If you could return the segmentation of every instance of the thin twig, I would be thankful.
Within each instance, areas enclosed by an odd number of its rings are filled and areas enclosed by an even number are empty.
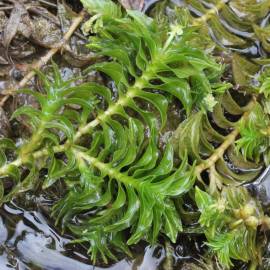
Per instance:
[[[6,96],[1,100],[0,104],[0,108],[4,104],[11,94],[12,96],[16,90],[25,87],[28,81],[32,79],[35,75],[35,71],[33,69],[39,70],[43,66],[48,63],[49,60],[60,50],[64,47],[77,28],[84,18],[86,12],[82,11],[73,21],[69,29],[64,36],[63,39],[59,45],[54,48],[50,49],[47,53],[47,54],[40,58],[37,62],[33,64],[30,72],[20,81],[16,87],[11,89],[5,90],[2,93]]]
[[[42,3],[49,6],[57,8],[57,5],[44,0],[38,0],[38,2]]]
[[[209,158],[203,161],[203,162],[196,166],[195,170],[198,177],[199,178],[200,178],[200,174],[205,170],[208,169],[216,163],[224,154],[227,149],[234,143],[236,139],[239,134],[239,129],[237,126],[226,138],[224,142],[219,146]],[[249,110],[244,113],[241,119],[247,119],[251,111],[254,106],[256,101],[254,100],[253,100],[248,104]]]
[[[56,26],[61,27],[61,24],[56,20],[54,20],[49,16],[44,13],[40,12],[39,10],[34,7],[30,7],[29,10],[30,11],[37,14],[42,17],[50,21],[56,25]],[[77,31],[75,31],[74,34],[75,35],[79,38],[83,40],[88,40],[88,39]]]

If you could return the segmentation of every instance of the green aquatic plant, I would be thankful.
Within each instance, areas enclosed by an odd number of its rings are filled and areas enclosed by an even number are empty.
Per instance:
[[[265,18],[269,11],[270,5],[270,1],[268,0],[259,1],[253,0],[233,0],[229,1],[223,0],[209,0],[205,1],[189,0],[184,0],[179,5],[188,7],[191,12],[190,20],[190,24],[198,26],[202,29],[204,28],[206,33],[208,32],[219,46],[227,48],[243,48],[247,49],[257,38],[268,52],[269,48],[269,44],[267,40],[267,36],[269,32],[268,26],[264,27],[260,25],[263,18]]]
[[[234,250],[240,241],[254,246],[257,226],[264,220],[259,204],[255,206],[256,212],[249,220],[238,215],[231,208],[241,209],[250,201],[255,202],[243,188],[230,188],[253,179],[260,173],[262,166],[246,160],[256,157],[258,149],[251,149],[244,128],[248,127],[259,103],[253,100],[245,106],[237,105],[230,92],[231,84],[220,81],[225,67],[202,49],[204,44],[199,27],[189,26],[187,12],[180,12],[180,17],[153,19],[137,11],[124,11],[112,1],[82,0],[84,7],[92,16],[83,26],[84,33],[91,33],[88,46],[101,60],[88,67],[83,74],[99,71],[106,83],[87,82],[81,83],[78,77],[64,82],[56,64],[52,63],[52,73],[36,72],[43,85],[43,93],[27,89],[19,91],[34,96],[40,105],[39,110],[26,106],[20,108],[11,116],[14,121],[26,116],[32,135],[18,143],[6,138],[0,140],[0,199],[3,204],[19,194],[40,185],[45,189],[50,187],[60,180],[66,184],[66,194],[52,207],[52,216],[63,230],[68,229],[73,232],[77,242],[90,244],[89,252],[94,263],[100,254],[105,263],[109,259],[116,259],[115,253],[111,251],[111,247],[130,255],[129,246],[143,240],[154,244],[161,235],[176,243],[178,234],[185,229],[175,201],[191,194],[198,179],[210,195],[196,188],[195,200],[201,213],[200,222],[211,248],[215,251],[222,265],[231,266],[231,258],[245,261],[258,260],[254,250]],[[171,138],[160,146],[160,137],[168,122],[168,107],[175,103],[181,108],[184,120]],[[225,152],[249,172],[237,174],[227,166],[224,156]],[[209,186],[202,179],[201,172],[209,170]],[[227,112],[242,120],[236,121],[225,118]],[[215,209],[216,201],[228,201],[223,207]],[[237,143],[238,151],[231,147],[239,134],[242,136]],[[261,91],[267,99],[267,87],[266,83]],[[236,224],[235,230],[225,228],[229,224]],[[235,203],[231,199],[233,193],[240,200]],[[215,129],[222,129],[233,133],[223,134]],[[216,228],[209,224],[215,220],[217,214]],[[254,217],[259,222],[254,225],[251,221]],[[4,185],[12,179],[14,185]],[[238,255],[243,251],[243,259]]]
[[[254,160],[259,163],[263,157],[264,164],[269,165],[270,161],[270,128],[269,105],[269,70],[266,68],[258,77],[259,86],[257,86],[254,90],[257,94],[259,100],[254,107],[245,121],[240,121],[239,126],[240,133],[241,137],[236,141],[236,145],[239,152],[240,150],[245,158],[245,159]]]
[[[78,238],[78,242],[90,242],[90,252],[95,262],[98,252],[106,262],[107,257],[115,258],[108,246],[112,245],[128,253],[128,246],[144,239],[153,244],[162,233],[175,242],[178,234],[182,229],[181,220],[172,199],[190,191],[195,181],[194,165],[188,163],[187,156],[182,156],[181,162],[175,160],[172,144],[168,142],[162,151],[158,146],[159,135],[167,121],[167,108],[172,100],[179,100],[187,117],[194,110],[212,111],[217,98],[231,85],[219,82],[223,67],[200,49],[190,46],[190,42],[197,34],[195,30],[177,21],[161,28],[156,21],[138,12],[132,11],[123,12],[112,2],[108,1],[101,8],[100,1],[84,1],[84,6],[98,15],[89,23],[96,34],[91,37],[89,46],[96,54],[107,57],[104,62],[97,63],[89,67],[85,72],[99,71],[113,82],[113,89],[91,82],[77,84],[76,79],[64,82],[57,67],[53,63],[53,75],[37,73],[44,85],[44,94],[29,89],[21,92],[35,96],[41,108],[21,107],[12,116],[17,119],[23,115],[27,116],[33,135],[18,146],[6,139],[1,141],[1,163],[0,174],[2,178],[2,202],[7,201],[15,195],[32,188],[38,178],[42,179],[42,188],[48,188],[58,180],[63,179],[68,187],[67,195],[54,206],[52,214],[63,228],[69,228]],[[4,189],[5,176],[14,179],[14,184],[11,190]],[[16,158],[9,160],[9,150],[14,150]],[[125,239],[124,232],[128,229],[131,233],[129,239]],[[48,172],[43,178],[39,171],[44,169]],[[150,104],[148,109],[144,104]],[[115,16],[109,15],[113,11]],[[77,221],[73,224],[75,216]]]
[[[246,262],[251,262],[252,267],[253,267],[260,263],[261,257],[259,245],[257,244],[256,239],[257,230],[260,225],[263,229],[269,226],[269,217],[264,215],[261,207],[250,195],[244,187],[232,188],[224,188],[222,192],[216,196],[212,196],[196,187],[195,200],[201,214],[199,221],[200,225],[203,227],[205,235],[207,239],[207,244],[214,253],[217,254],[219,261],[226,269],[233,266],[233,260],[238,260]]]
[[[258,103],[251,112],[247,120],[241,122],[239,127],[240,131],[241,138],[236,141],[237,148],[242,152],[245,158],[251,160],[255,160],[256,162],[260,162],[262,156],[263,156],[265,164],[269,166],[270,158],[269,154],[270,152],[270,122],[269,115],[264,113],[262,106]]]
[[[202,171],[209,170],[210,190],[213,192],[219,190],[224,186],[237,186],[241,184],[249,182],[256,178],[260,173],[262,168],[262,164],[248,161],[243,153],[239,153],[239,148],[234,148],[234,142],[241,131],[239,129],[240,124],[245,125],[254,106],[254,102],[251,101],[244,106],[239,106],[232,97],[229,91],[227,92],[218,99],[218,103],[214,106],[213,111],[206,114],[202,111],[195,111],[185,120],[184,120],[174,132],[172,141],[176,152],[181,157],[187,154],[192,161],[199,163],[196,168],[197,176],[200,180]],[[225,113],[228,113],[236,117],[237,121],[232,121],[226,117]],[[237,168],[243,172],[240,174],[233,169]],[[241,140],[248,140],[245,136]],[[243,116],[238,120],[241,115]]]

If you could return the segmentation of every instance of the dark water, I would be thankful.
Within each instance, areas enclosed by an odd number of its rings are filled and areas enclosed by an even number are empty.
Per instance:
[[[86,248],[81,246],[75,247],[69,244],[71,237],[60,235],[50,223],[50,221],[39,207],[30,207],[24,206],[25,210],[13,202],[1,208],[0,217],[0,270],[7,270],[13,269],[20,270],[96,270],[109,269],[104,267],[95,267],[91,265],[86,253]],[[110,270],[153,270],[158,269],[165,257],[165,251],[161,246],[151,247],[142,247],[135,251],[139,254],[132,259],[123,259],[109,267]]]
[[[169,249],[161,244],[154,246],[148,246],[142,243],[136,246],[132,247],[133,258],[126,258],[120,259],[118,263],[111,262],[109,266],[100,266],[103,264],[98,263],[99,267],[91,265],[87,252],[87,246],[70,244],[72,237],[69,235],[62,235],[53,225],[53,223],[47,215],[46,204],[52,204],[43,196],[33,197],[32,195],[26,194],[15,203],[14,201],[3,206],[0,211],[0,270],[102,270],[106,269],[111,270],[170,270],[167,265],[171,263],[166,260],[166,252],[171,252],[175,269],[180,269],[185,264],[193,261],[191,254],[198,254],[202,251],[201,243],[195,242],[192,236],[182,234],[179,238],[179,243]],[[161,243],[164,242],[161,238]]]

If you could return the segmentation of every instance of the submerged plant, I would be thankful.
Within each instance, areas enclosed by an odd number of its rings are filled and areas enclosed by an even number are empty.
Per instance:
[[[270,0],[264,0],[260,1],[252,0],[233,0],[229,1],[223,0],[207,0],[205,1],[191,0],[180,1],[179,5],[188,7],[191,12],[190,23],[205,29],[213,38],[218,45],[227,48],[233,47],[234,48],[247,48],[257,39],[261,42],[265,50],[269,52],[269,42],[266,40],[269,33],[269,26],[263,27],[259,24],[265,24],[266,22],[261,23],[262,19],[266,16],[269,11],[270,5]]]
[[[232,259],[248,262],[251,260],[253,265],[255,265],[260,262],[261,258],[260,250],[256,241],[257,228],[261,226],[264,228],[269,226],[269,217],[265,216],[260,206],[250,195],[244,187],[239,187],[237,188],[224,188],[222,192],[218,196],[212,197],[198,188],[196,188],[195,199],[201,214],[199,222],[204,229],[205,235],[207,239],[207,244],[217,255],[220,262],[224,267],[229,268],[233,265]]]
[[[83,1],[86,7],[97,13],[95,27],[97,33],[91,40],[89,47],[100,55],[110,57],[109,61],[98,63],[89,67],[86,72],[94,70],[100,71],[113,81],[116,95],[112,97],[112,89],[92,82],[76,85],[71,81],[63,81],[56,66],[52,66],[54,73],[52,78],[37,72],[44,85],[45,94],[29,90],[22,91],[35,96],[40,105],[40,110],[29,107],[18,108],[12,118],[27,115],[34,134],[21,145],[15,147],[11,141],[3,140],[1,145],[3,160],[0,175],[4,177],[9,176],[15,180],[14,187],[8,194],[3,194],[2,201],[7,201],[13,195],[31,188],[33,183],[30,179],[38,178],[40,169],[47,168],[48,173],[43,183],[44,188],[49,187],[62,177],[68,186],[68,194],[53,207],[53,215],[59,223],[73,231],[80,238],[76,241],[90,241],[90,252],[94,261],[99,251],[106,262],[107,257],[115,258],[108,246],[113,245],[128,253],[127,246],[136,243],[143,238],[153,244],[161,232],[175,242],[178,234],[182,230],[181,219],[172,200],[191,190],[195,180],[194,166],[188,164],[187,156],[182,157],[180,164],[175,162],[172,144],[168,142],[163,152],[158,146],[159,131],[166,125],[169,100],[176,99],[180,101],[187,115],[194,109],[212,110],[215,97],[231,85],[220,83],[219,78],[223,68],[201,50],[190,46],[189,43],[196,34],[194,29],[178,23],[160,28],[156,21],[138,12],[129,11],[123,14],[113,2],[107,1],[108,6],[95,1]],[[5,158],[5,149],[11,146],[17,151],[17,159],[10,162]],[[29,176],[24,180],[20,170],[27,164]],[[126,228],[132,233],[128,240],[124,239]],[[114,10],[119,10],[112,16],[107,14]],[[144,103],[151,104],[149,109],[145,108]],[[73,224],[74,216],[78,222]]]
[[[260,173],[261,165],[250,163],[243,159],[259,158],[262,151],[256,148],[257,142],[264,147],[264,141],[257,137],[255,142],[249,143],[245,131],[246,127],[257,129],[256,123],[250,124],[259,104],[255,100],[241,107],[233,99],[229,91],[232,84],[220,81],[225,68],[193,41],[201,38],[197,27],[189,26],[187,13],[182,12],[183,17],[159,21],[136,11],[123,11],[111,0],[82,0],[84,7],[93,15],[83,28],[85,33],[92,32],[88,46],[94,52],[101,57],[102,61],[92,65],[85,70],[85,75],[93,71],[99,71],[108,83],[103,85],[93,82],[79,83],[77,78],[67,81],[63,80],[56,64],[52,64],[53,74],[37,73],[43,84],[43,93],[27,89],[20,91],[35,97],[40,105],[40,109],[24,106],[13,113],[13,120],[26,115],[33,135],[16,144],[10,139],[0,139],[0,182],[1,203],[8,201],[13,197],[40,184],[46,189],[59,180],[65,182],[67,188],[66,193],[52,208],[52,215],[62,228],[71,230],[77,239],[73,242],[90,242],[89,252],[94,263],[99,254],[106,263],[109,258],[116,259],[111,246],[130,255],[129,246],[144,239],[153,245],[162,234],[175,243],[179,233],[185,229],[175,199],[179,199],[185,194],[192,193],[196,178],[202,183],[210,195],[196,188],[195,200],[201,213],[200,222],[210,246],[216,253],[222,265],[229,267],[233,258],[245,261],[257,261],[258,255],[255,246],[256,228],[263,223],[264,217],[259,205],[252,199],[244,188],[233,189],[225,186],[235,186],[253,179]],[[160,148],[160,136],[167,124],[167,108],[174,103],[181,107],[185,119],[171,138]],[[248,173],[238,174],[229,169],[223,156],[226,150],[245,167],[251,169]],[[256,213],[244,218],[240,212],[251,201]],[[241,137],[237,145],[243,154],[228,148],[240,133]],[[201,176],[201,172],[209,169],[210,186],[206,185]],[[225,135],[215,130],[212,119],[220,129],[233,130],[231,134]],[[243,116],[240,121],[227,120],[225,110],[234,116]],[[14,179],[12,189],[5,188],[5,180]],[[251,244],[252,249],[248,252],[238,243]],[[266,119],[262,131],[269,124]],[[239,217],[233,208],[240,210]],[[221,207],[217,202],[224,203]]]
[[[252,160],[256,160],[256,162],[260,162],[262,156],[263,156],[265,164],[269,166],[270,158],[270,129],[269,131],[270,126],[270,122],[269,115],[264,113],[262,106],[259,104],[257,104],[250,114],[248,120],[240,122],[240,132],[241,138],[236,141],[237,148],[241,151],[246,159]]]

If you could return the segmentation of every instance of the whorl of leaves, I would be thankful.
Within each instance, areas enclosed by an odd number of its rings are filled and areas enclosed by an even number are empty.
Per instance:
[[[270,122],[269,115],[264,113],[262,106],[260,104],[256,104],[256,105],[249,115],[248,119],[244,121],[241,121],[239,126],[241,138],[239,138],[236,142],[237,149],[242,152],[245,159],[254,160],[257,162],[260,162],[262,156],[263,156],[265,164],[269,166],[270,160]]]
[[[256,40],[260,41],[264,49],[268,52],[270,48],[268,39],[269,33],[269,24],[264,20],[269,11],[270,5],[270,0],[264,0],[260,1],[252,0],[232,0],[228,1],[224,0],[209,0],[205,1],[197,0],[185,0],[181,1],[180,5],[188,7],[192,15],[190,20],[194,25],[198,26],[202,29],[206,26],[206,32],[209,31],[209,33],[217,44],[223,47],[232,48],[242,48],[248,51],[253,46]]]
[[[85,72],[99,71],[110,83],[111,87],[91,82],[78,84],[76,79],[63,81],[57,66],[53,63],[53,75],[36,72],[44,86],[43,93],[27,89],[21,91],[35,97],[39,103],[40,109],[25,106],[20,108],[12,115],[14,119],[26,114],[33,134],[18,146],[10,139],[0,139],[0,176],[3,180],[0,185],[1,202],[7,201],[19,193],[31,189],[41,181],[44,188],[48,188],[60,179],[66,183],[68,193],[52,208],[52,215],[63,229],[68,228],[77,236],[76,242],[89,242],[91,256],[94,263],[99,253],[104,260],[116,258],[111,250],[112,246],[129,254],[129,246],[143,239],[153,244],[161,234],[175,242],[182,227],[181,218],[174,201],[189,192],[195,183],[196,175],[194,162],[201,162],[215,152],[215,145],[219,145],[226,140],[226,135],[218,133],[211,123],[211,116],[219,128],[230,130],[238,126],[238,122],[229,121],[225,116],[225,110],[233,115],[240,116],[250,108],[238,106],[229,93],[223,93],[232,85],[219,81],[224,68],[201,49],[195,46],[194,40],[202,39],[196,28],[188,26],[188,16],[173,20],[166,20],[162,23],[135,11],[124,12],[112,1],[83,0],[84,7],[93,15],[84,27],[84,31],[95,33],[90,39],[88,47],[104,60],[89,67]],[[227,226],[240,219],[232,209],[239,209],[251,200],[245,189],[225,189],[219,199],[196,189],[196,202],[201,213],[200,220],[211,248],[216,252],[223,265],[230,266],[232,258],[247,261],[255,258],[255,227],[246,228],[252,224],[242,217],[236,231]],[[167,110],[172,101],[177,101],[183,108],[186,118],[175,133],[174,139],[167,142],[163,150],[158,146],[159,136],[167,121]],[[225,158],[221,157],[211,170],[215,181],[227,185],[237,185],[255,177],[261,171],[258,165],[247,177],[228,170]],[[244,124],[239,133],[243,136],[237,144],[247,159],[252,158],[259,151],[253,142],[247,142],[246,127],[253,129],[255,124]],[[4,189],[7,177],[15,182],[11,190]],[[228,205],[217,207],[216,201],[228,200]],[[259,207],[254,217],[260,222],[262,217]],[[238,243],[252,246],[251,250],[247,250]],[[251,166],[247,161],[239,159],[244,166]],[[259,137],[255,139],[260,145],[264,144]],[[209,223],[216,219],[215,228]],[[262,130],[266,132],[267,119]],[[251,112],[249,123],[253,120]],[[179,155],[175,158],[175,149]]]
[[[260,262],[260,253],[256,241],[256,235],[258,226],[262,225],[268,217],[265,217],[260,206],[250,195],[244,187],[233,188],[224,188],[221,194],[213,197],[196,187],[195,200],[201,214],[199,221],[200,224],[204,229],[207,240],[207,244],[215,254],[216,253],[221,264],[227,269],[233,266],[233,259],[247,262],[251,260],[254,262]]]
[[[167,143],[164,152],[158,148],[158,134],[166,124],[168,103],[174,98],[180,101],[188,116],[195,108],[205,111],[214,109],[211,102],[230,86],[219,81],[223,68],[201,50],[190,46],[190,42],[197,33],[191,28],[177,22],[161,29],[156,21],[138,12],[130,11],[122,14],[120,9],[112,2],[108,1],[100,8],[100,1],[84,1],[85,6],[98,16],[91,23],[90,29],[98,29],[97,34],[90,38],[89,48],[109,60],[91,66],[84,72],[99,71],[113,82],[113,89],[91,82],[76,85],[76,79],[69,81],[63,81],[57,66],[53,64],[53,77],[37,72],[44,85],[44,93],[28,90],[22,92],[35,96],[40,105],[40,110],[29,107],[21,107],[14,113],[13,119],[25,114],[32,128],[33,135],[18,147],[8,140],[1,140],[1,177],[10,177],[14,179],[14,186],[10,193],[2,188],[2,201],[7,201],[13,195],[31,188],[34,184],[31,179],[39,179],[39,171],[46,168],[48,172],[43,183],[43,188],[49,187],[61,178],[68,184],[68,194],[53,207],[53,215],[63,228],[67,227],[79,237],[77,241],[90,242],[90,252],[95,262],[98,252],[106,262],[107,257],[116,259],[110,249],[110,244],[128,253],[128,246],[142,239],[154,243],[161,232],[175,242],[178,234],[182,229],[181,220],[173,200],[192,189],[195,179],[194,166],[189,165],[187,156],[182,156],[181,164],[174,162],[174,152],[171,142]],[[17,158],[12,161],[8,160],[6,148],[17,151]],[[28,165],[28,177],[23,179],[25,165]],[[125,239],[125,230],[131,231],[129,238]],[[150,108],[146,108],[143,104],[151,104]],[[109,15],[115,11],[117,16]],[[74,217],[77,222],[73,225]]]

